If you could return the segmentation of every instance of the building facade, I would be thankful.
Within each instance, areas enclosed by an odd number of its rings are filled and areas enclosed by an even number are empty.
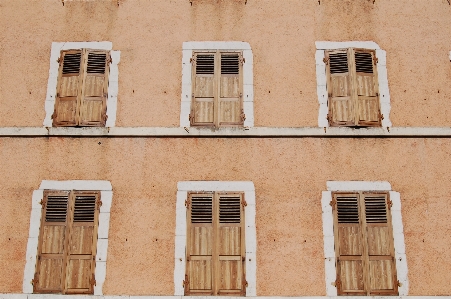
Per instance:
[[[390,296],[407,297],[451,296],[451,263],[446,253],[451,246],[451,179],[451,109],[447,107],[451,94],[451,7],[448,0],[353,0],[44,0],[40,1],[0,0],[0,216],[0,299],[76,297],[96,298],[150,296],[176,298],[184,296],[285,297]]]

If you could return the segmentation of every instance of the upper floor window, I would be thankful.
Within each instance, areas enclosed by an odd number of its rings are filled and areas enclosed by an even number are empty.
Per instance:
[[[78,50],[69,50],[61,51],[61,55],[59,59],[59,65],[56,100],[54,110],[52,117],[54,126],[105,126],[106,118],[106,104],[108,84],[109,65],[110,59],[109,52],[104,50],[82,49]]]
[[[190,118],[190,122],[192,126],[216,126],[214,127],[243,125],[245,118],[243,107],[243,80],[242,67],[244,62],[242,52],[224,52],[219,50],[215,52],[194,52],[191,60],[193,65],[192,70],[193,74],[192,87],[192,98]]]

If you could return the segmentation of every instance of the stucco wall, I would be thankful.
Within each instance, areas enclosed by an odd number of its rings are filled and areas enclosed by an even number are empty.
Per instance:
[[[443,126],[451,122],[451,113],[448,103],[451,93],[451,64],[448,57],[451,46],[451,8],[446,0],[427,1],[423,0],[375,0],[341,0],[302,1],[296,0],[273,1],[269,0],[242,0],[194,0],[191,7],[189,0],[120,0],[118,8],[116,0],[68,1],[63,6],[60,0],[29,1],[25,0],[0,0],[1,17],[0,46],[0,126],[42,126],[49,65],[51,42],[80,41],[112,41],[114,50],[121,51],[117,121],[116,126],[178,126],[180,109],[182,43],[186,41],[246,41],[252,46],[254,60],[255,126],[317,126],[318,109],[315,72],[315,41],[375,41],[387,54],[387,68],[392,103],[391,120],[394,126]]]
[[[156,138],[51,138],[0,138],[0,197],[1,201],[0,234],[0,266],[10,271],[0,271],[0,292],[21,292],[30,215],[32,190],[37,189],[42,180],[110,180],[114,194],[110,223],[107,270],[103,294],[158,295],[173,295],[174,244],[177,182],[193,180],[253,181],[256,193],[257,260],[257,295],[294,296],[305,295],[325,295],[325,283],[322,227],[321,192],[326,190],[326,181],[377,180],[390,182],[393,190],[400,192],[410,288],[409,295],[441,295],[451,293],[451,265],[446,252],[451,247],[450,200],[451,183],[448,172],[451,166],[451,141],[447,139],[354,139],[350,138],[256,139],[213,138],[197,139]]]

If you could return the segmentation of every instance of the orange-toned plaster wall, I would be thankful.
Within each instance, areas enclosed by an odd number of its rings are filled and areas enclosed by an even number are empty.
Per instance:
[[[446,0],[427,1],[423,0],[358,0],[308,0],[249,0],[244,4],[245,0],[193,0],[191,6],[189,0],[119,0],[119,7],[116,0],[74,1],[66,0],[64,7],[60,0],[0,0],[1,19],[0,46],[0,126],[41,126],[45,115],[44,106],[47,84],[51,42],[111,40],[114,50],[121,51],[117,121],[117,126],[178,126],[180,111],[182,43],[186,41],[214,40],[219,41],[245,41],[250,43],[254,56],[255,126],[317,126],[318,108],[316,88],[315,41],[374,41],[387,52],[387,66],[392,108],[390,118],[394,126],[447,126],[451,121],[451,111],[448,104],[451,97],[451,64],[448,57],[451,46],[451,8]]]
[[[447,139],[283,139],[244,139],[108,138],[0,138],[0,199],[1,203],[0,232],[0,266],[8,271],[0,271],[0,292],[21,292],[29,225],[32,190],[37,189],[42,180],[111,180],[114,193],[111,213],[106,281],[103,294],[158,295],[173,295],[174,250],[177,182],[191,180],[213,180],[254,181],[256,193],[257,261],[257,294],[297,296],[325,295],[325,289],[321,197],[328,180],[380,180],[390,182],[393,190],[400,192],[411,295],[438,295],[451,293],[451,264],[447,252],[451,246],[451,227],[450,218],[451,182],[449,178],[451,141]]]

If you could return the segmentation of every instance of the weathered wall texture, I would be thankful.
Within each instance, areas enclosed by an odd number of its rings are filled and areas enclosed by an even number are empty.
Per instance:
[[[404,0],[399,1],[381,0],[372,1],[366,0],[307,0],[248,0],[246,6],[243,0],[193,0],[192,7],[188,0],[120,0],[118,8],[116,0],[69,1],[63,6],[59,0],[30,1],[26,0],[0,0],[1,19],[0,69],[2,80],[0,91],[0,126],[42,126],[51,42],[78,41],[112,41],[114,50],[121,50],[121,61],[119,67],[118,126],[178,126],[180,110],[182,41],[248,41],[254,52],[255,126],[317,126],[318,108],[315,73],[315,41],[374,41],[387,52],[387,67],[392,104],[391,117],[394,126],[443,126],[451,122],[451,112],[448,103],[451,93],[451,66],[449,60],[451,33],[451,8],[446,1]]]
[[[254,181],[256,193],[257,261],[257,294],[278,296],[325,295],[321,197],[328,180],[381,180],[390,182],[393,190],[400,191],[411,295],[451,294],[451,263],[447,257],[447,251],[451,246],[451,225],[448,220],[450,212],[451,182],[447,171],[451,168],[451,141],[447,139],[254,139],[162,139],[140,138],[135,139],[67,138],[1,138],[0,143],[0,176],[2,180],[0,191],[2,203],[0,222],[0,266],[11,271],[0,271],[0,292],[21,292],[27,238],[28,234],[32,190],[37,188],[42,180],[111,180],[114,193],[111,213],[106,281],[103,294],[156,295],[173,295],[175,212],[177,182],[191,180],[215,180]]]

